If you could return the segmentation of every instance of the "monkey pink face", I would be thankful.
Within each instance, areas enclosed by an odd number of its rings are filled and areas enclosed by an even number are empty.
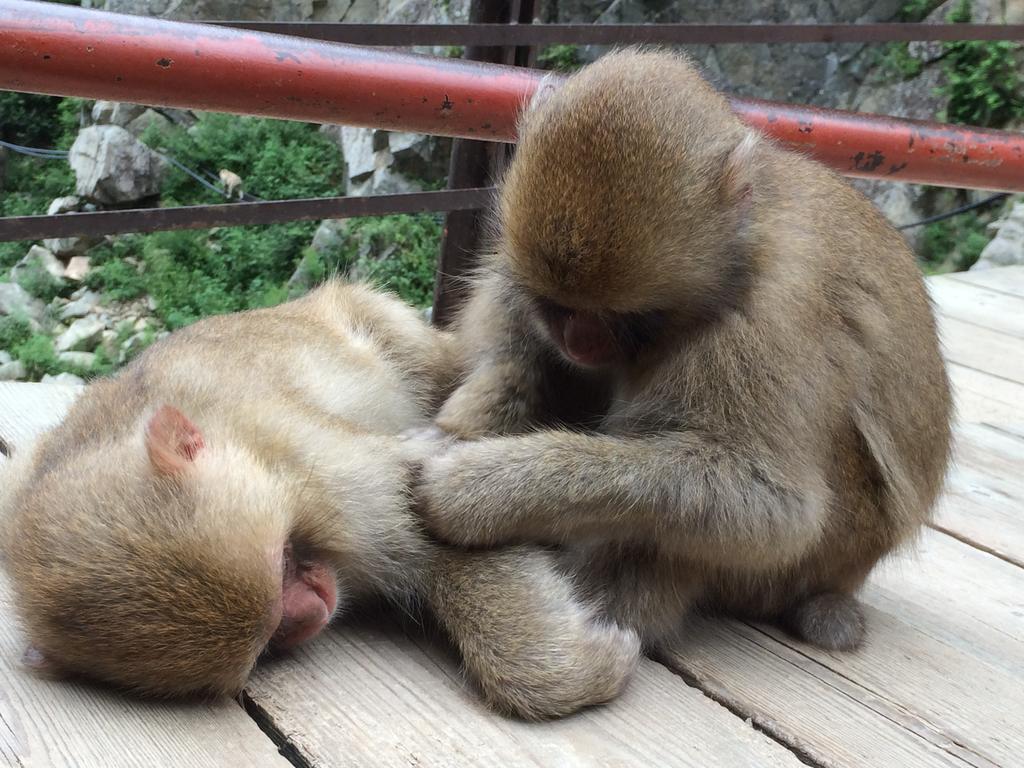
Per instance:
[[[338,595],[336,576],[332,568],[323,562],[312,560],[302,560],[297,558],[289,543],[282,553],[282,598],[280,622],[271,639],[271,643],[275,648],[284,649],[294,647],[314,637],[329,624],[337,607]]]
[[[571,362],[583,368],[600,368],[623,362],[655,338],[663,322],[663,313],[655,312],[628,314],[572,309],[541,298],[537,303],[541,320],[546,332],[562,354]]]
[[[541,317],[547,332],[561,353],[571,362],[582,367],[593,368],[603,367],[617,361],[620,355],[620,346],[614,332],[614,326],[600,315],[593,312],[570,309],[546,300],[539,301]]]

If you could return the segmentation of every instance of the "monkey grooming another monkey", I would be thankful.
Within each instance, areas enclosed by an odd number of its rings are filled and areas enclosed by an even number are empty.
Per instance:
[[[579,599],[600,605],[607,619],[638,632],[651,648],[680,627],[691,606],[773,621],[825,649],[853,649],[866,631],[855,594],[878,560],[914,537],[928,518],[941,485],[950,449],[950,396],[929,301],[909,247],[868,201],[827,168],[751,133],[685,58],[665,52],[623,51],[606,56],[557,86],[543,87],[523,118],[518,149],[499,191],[494,253],[484,257],[471,299],[456,324],[471,370],[437,417],[438,427],[467,441],[426,462],[419,493],[427,526],[446,541],[480,547],[527,541],[561,544],[563,568],[577,585]],[[609,393],[592,429],[550,396],[568,374],[577,376],[569,397]]]
[[[43,436],[33,450],[16,451],[0,485],[0,546],[31,647],[26,659],[38,668],[87,676],[150,695],[235,694],[266,647],[290,648],[312,638],[345,606],[371,595],[434,609],[487,700],[496,709],[530,718],[556,716],[615,697],[639,656],[637,635],[604,622],[576,602],[549,552],[524,546],[493,552],[461,552],[430,542],[410,508],[410,478],[428,446],[396,435],[427,424],[459,373],[450,337],[426,326],[412,308],[365,288],[334,283],[288,305],[203,320],[157,343],[115,378],[93,382],[77,400],[62,424]]]

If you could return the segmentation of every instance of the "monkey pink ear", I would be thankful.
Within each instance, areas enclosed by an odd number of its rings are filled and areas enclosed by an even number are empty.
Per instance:
[[[204,439],[201,430],[179,410],[169,405],[162,405],[147,422],[145,438],[146,450],[152,465],[157,473],[165,475],[177,475],[186,469],[204,447]]]
[[[30,644],[23,653],[21,661],[23,665],[38,674],[52,677],[56,677],[61,675],[62,670],[45,655],[41,650]]]
[[[758,145],[758,137],[752,132],[747,132],[743,139],[729,154],[726,159],[722,180],[722,194],[725,201],[740,208],[745,215],[752,201],[754,181],[756,173],[756,161],[755,156]]]

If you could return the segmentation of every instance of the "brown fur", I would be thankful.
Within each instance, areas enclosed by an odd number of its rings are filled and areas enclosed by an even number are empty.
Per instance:
[[[462,650],[468,668],[492,706],[526,717],[553,716],[612,697],[636,658],[638,641],[631,632],[603,626],[593,613],[547,587],[556,577],[550,555],[536,548],[466,554],[432,544],[409,509],[408,484],[428,446],[396,437],[400,431],[423,427],[451,389],[459,369],[449,337],[424,325],[411,308],[361,287],[330,284],[302,299],[276,308],[205,319],[157,344],[115,378],[96,382],[81,395],[64,421],[6,467],[0,512],[5,563],[33,650],[28,659],[62,673],[78,673],[151,695],[231,694],[239,690],[281,618],[283,546],[332,566],[342,607],[369,595],[437,605],[439,619]],[[593,659],[584,670],[565,663],[555,650],[563,644],[584,644],[592,635]],[[540,685],[521,684],[525,673]]]
[[[669,54],[629,51],[606,56],[529,109],[499,200],[496,250],[485,262],[458,329],[472,371],[436,419],[444,431],[472,439],[427,462],[420,493],[428,526],[448,541],[473,546],[530,541],[562,544],[562,563],[581,596],[652,645],[677,629],[690,605],[777,620],[824,648],[853,648],[863,637],[863,616],[853,596],[877,561],[913,537],[929,516],[942,482],[949,451],[950,396],[923,281],[906,244],[868,201],[828,169],[751,134],[685,58]],[[611,389],[609,404],[593,432],[543,395],[546,380],[569,365],[541,310],[548,305],[567,315],[596,317],[616,340],[638,322],[644,324],[640,343],[620,345],[621,358],[595,375]],[[594,390],[592,372],[577,392]]]

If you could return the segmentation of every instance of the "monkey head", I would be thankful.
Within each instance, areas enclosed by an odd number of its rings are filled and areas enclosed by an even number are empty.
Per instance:
[[[31,645],[26,661],[57,674],[79,674],[151,695],[233,694],[240,690],[258,657],[269,645],[288,647],[312,637],[330,621],[339,599],[333,568],[306,547],[301,531],[294,530],[298,495],[291,481],[272,471],[242,447],[210,438],[180,410],[165,404],[146,417],[122,439],[101,438],[65,461],[35,465],[32,478],[8,507],[6,563]]]
[[[518,148],[501,186],[495,224],[496,242],[493,268],[527,304],[545,334],[569,361],[588,368],[613,364],[643,348],[666,322],[696,322],[719,312],[740,291],[750,225],[758,142],[734,115],[725,99],[705,83],[688,61],[676,55],[634,52],[608,55],[557,86],[542,87],[522,118]]]

